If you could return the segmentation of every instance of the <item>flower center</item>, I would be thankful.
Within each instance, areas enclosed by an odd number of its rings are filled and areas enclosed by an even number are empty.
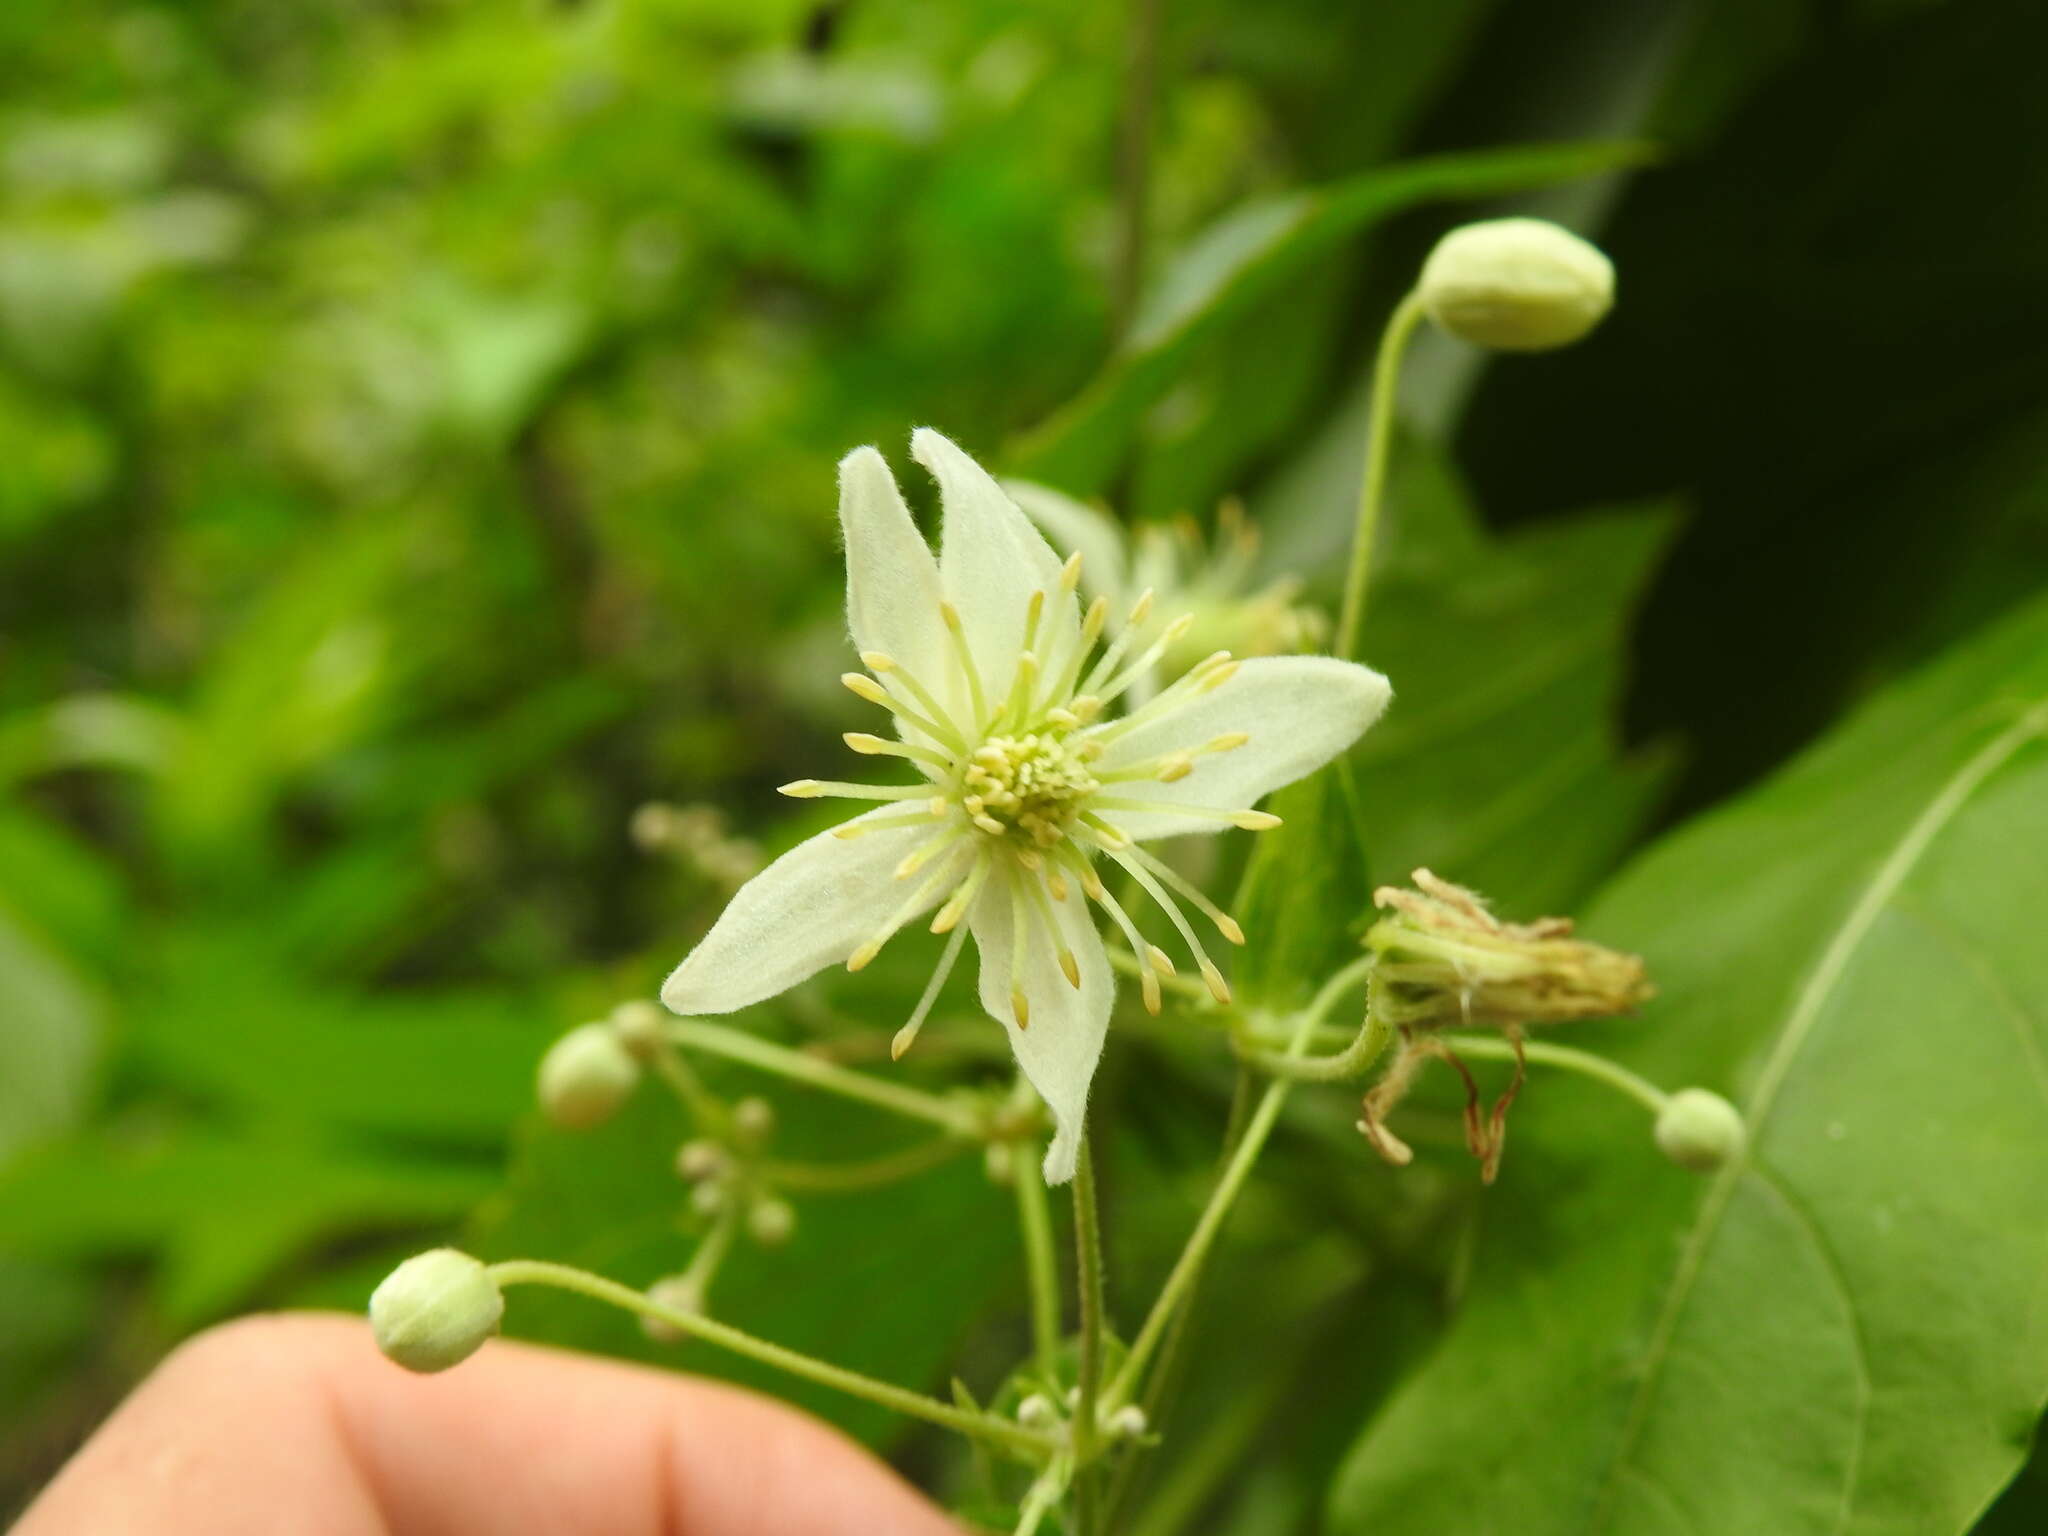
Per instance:
[[[1089,797],[1101,787],[1087,765],[1094,755],[1087,742],[1074,743],[1063,732],[1041,731],[1015,736],[990,736],[966,758],[960,777],[961,803],[976,826],[988,836],[1024,839],[1039,847],[1050,847],[1063,837]]]

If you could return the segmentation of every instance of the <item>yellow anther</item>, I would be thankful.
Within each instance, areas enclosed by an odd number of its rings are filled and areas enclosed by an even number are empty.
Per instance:
[[[822,786],[819,781],[812,779],[802,779],[779,786],[778,793],[791,798],[817,798],[821,793]]]
[[[1232,1001],[1231,989],[1216,966],[1204,956],[1199,962],[1200,968],[1204,979],[1212,996],[1218,1004],[1227,1005]]]
[[[1205,750],[1212,752],[1224,752],[1234,750],[1246,744],[1250,739],[1250,732],[1236,731],[1217,736],[1207,744]]]
[[[1276,828],[1282,824],[1282,818],[1269,812],[1250,810],[1233,812],[1229,818],[1233,824],[1246,830],[1261,831]]]
[[[842,738],[846,745],[857,753],[865,755],[877,755],[887,753],[893,745],[885,739],[869,733],[846,732]]]
[[[895,669],[898,664],[888,654],[880,651],[863,651],[858,654],[864,666],[874,673],[885,673]]]
[[[1058,957],[1062,971],[1070,985],[1078,989],[1082,983],[1076,958],[1069,948],[1061,947]]]
[[[1077,551],[1070,555],[1062,568],[1059,584],[1064,592],[1072,593],[1078,586],[1082,564],[1082,554]]]
[[[847,960],[846,967],[850,972],[857,972],[865,968],[879,952],[881,946],[878,942],[870,940],[857,948]]]
[[[1021,1030],[1028,1029],[1030,1012],[1029,1001],[1021,987],[1013,986],[1011,994],[1013,1013],[1017,1026]]]
[[[1238,922],[1228,914],[1219,912],[1212,915],[1212,919],[1222,936],[1231,944],[1241,946],[1247,942],[1244,933]]]
[[[1147,958],[1155,971],[1165,975],[1177,975],[1177,968],[1169,955],[1157,945],[1148,945]]]
[[[841,675],[842,684],[858,696],[869,702],[887,707],[889,697],[879,683],[865,673],[849,672]]]
[[[1163,761],[1155,775],[1157,781],[1171,783],[1186,777],[1193,771],[1194,765],[1191,755],[1185,754],[1178,754]]]
[[[1142,970],[1139,978],[1143,1005],[1148,1014],[1156,1017],[1161,1013],[1162,1005],[1161,987],[1157,975],[1150,969]]]

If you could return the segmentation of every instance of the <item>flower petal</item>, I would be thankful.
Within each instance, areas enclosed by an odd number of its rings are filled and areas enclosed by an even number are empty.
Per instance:
[[[941,592],[937,564],[909,514],[887,461],[874,447],[859,447],[844,457],[839,466],[839,513],[846,546],[848,623],[857,649],[883,652],[933,686],[945,675],[946,640],[940,610]]]
[[[824,831],[789,850],[739,890],[710,931],[665,981],[660,995],[667,1008],[684,1015],[727,1013],[780,993],[832,963],[845,961],[915,889],[894,877],[895,868],[908,852],[931,838],[937,822],[877,829],[847,840]],[[902,804],[890,804],[852,819],[859,823],[904,811]],[[945,893],[940,890],[926,906],[934,906]]]
[[[959,612],[976,662],[992,694],[1008,687],[1018,662],[1028,601],[1034,591],[1045,590],[1048,602],[1038,649],[1043,653],[1050,643],[1071,645],[1078,626],[1077,603],[1057,589],[1062,560],[984,469],[948,439],[930,428],[919,428],[911,438],[911,454],[932,473],[940,488],[943,510],[939,567],[942,590]]]
[[[1193,772],[1169,784],[1147,779],[1119,791],[1120,797],[1157,803],[1159,811],[1118,810],[1104,813],[1115,825],[1139,839],[1224,830],[1228,823],[1174,811],[1175,805],[1245,809],[1273,790],[1309,774],[1349,748],[1380,716],[1392,695],[1387,678],[1367,667],[1329,657],[1296,656],[1247,659],[1226,684],[1140,723],[1110,746],[1102,758],[1103,770],[1178,751],[1193,751],[1230,732],[1248,731],[1251,739],[1233,750],[1197,755]]]
[[[1070,887],[1067,901],[1051,903],[1062,941],[1074,955],[1081,983],[1078,988],[1067,981],[1043,921],[1029,922],[1022,985],[1029,1007],[1029,1028],[1018,1029],[1011,1000],[1013,928],[1018,893],[1011,889],[1014,879],[1030,878],[1013,873],[1011,879],[991,878],[968,916],[980,954],[980,998],[985,1009],[1004,1026],[1021,1069],[1053,1113],[1056,1131],[1042,1168],[1047,1184],[1066,1183],[1076,1170],[1089,1088],[1102,1051],[1114,997],[1114,983],[1103,946],[1080,890]]]
[[[1082,588],[1090,594],[1105,593],[1113,600],[1132,595],[1124,547],[1124,531],[1114,519],[1098,509],[1045,486],[1024,480],[1005,479],[999,484],[1056,549],[1082,555]]]

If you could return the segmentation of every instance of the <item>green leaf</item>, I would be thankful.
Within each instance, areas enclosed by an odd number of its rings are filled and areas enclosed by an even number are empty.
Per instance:
[[[1218,329],[1285,285],[1340,241],[1408,208],[1430,201],[1482,198],[1605,172],[1643,162],[1648,151],[1636,144],[1578,144],[1441,156],[1394,165],[1325,186],[1291,193],[1240,208],[1196,239],[1169,268],[1122,348],[1081,395],[1014,446],[1007,458],[1014,472],[1084,495],[1098,492],[1113,472],[1139,419],[1173,384],[1191,352]]]
[[[279,1266],[325,1240],[371,1232],[430,1228],[451,1223],[490,1189],[487,1170],[318,1148],[282,1136],[233,1137],[191,1130],[131,1145],[104,1138],[52,1145],[24,1157],[0,1175],[0,1227],[11,1255],[44,1258],[152,1257],[162,1265],[158,1300],[175,1327],[189,1328],[232,1309]]]
[[[0,906],[0,1163],[27,1142],[68,1126],[85,1105],[104,1025],[104,1002],[98,991]]]
[[[1267,807],[1282,817],[1282,825],[1257,839],[1233,907],[1248,941],[1235,968],[1246,1002],[1282,1009],[1304,1002],[1319,981],[1356,954],[1358,921],[1369,907],[1371,886],[1349,764],[1341,759],[1328,768],[1273,795]]]
[[[1333,1495],[1334,1529],[1388,1536],[1453,1529],[1547,1533],[1766,1531],[1933,1535],[1964,1530],[2018,1466],[2048,1386],[2042,1283],[2048,1272],[2048,1015],[2048,947],[2039,938],[2048,867],[2025,851],[2048,847],[2048,604],[2039,603],[1888,694],[1759,792],[1670,838],[1613,884],[1584,925],[1591,936],[1644,953],[1662,993],[1641,1021],[1582,1031],[1658,1082],[1717,1087],[1742,1103],[1752,1131],[1750,1156],[1703,1183],[1656,1158],[1640,1111],[1575,1080],[1542,1080],[1528,1090],[1474,1262],[1470,1297],[1442,1347],[1363,1435]]]
[[[1672,519],[1659,508],[1595,512],[1471,547],[1471,552],[1390,570],[1379,584],[1365,633],[1366,659],[1394,680],[1395,702],[1351,757],[1379,877],[1401,881],[1419,864],[1487,894],[1513,912],[1569,911],[1615,866],[1654,808],[1672,765],[1662,752],[1624,752],[1620,738],[1621,694],[1635,600],[1668,540]]]

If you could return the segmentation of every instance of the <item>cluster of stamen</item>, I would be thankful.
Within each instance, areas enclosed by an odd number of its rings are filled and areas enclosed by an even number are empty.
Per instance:
[[[1120,811],[1163,811],[1254,829],[1277,825],[1278,818],[1254,810],[1165,804],[1118,793],[1121,787],[1146,781],[1175,782],[1196,770],[1198,757],[1243,746],[1248,733],[1229,732],[1197,747],[1103,769],[1104,756],[1118,737],[1175,711],[1227,681],[1239,667],[1226,651],[1214,653],[1128,715],[1107,712],[1190,627],[1189,615],[1168,624],[1135,657],[1129,654],[1151,611],[1151,592],[1142,595],[1106,644],[1109,602],[1098,596],[1081,619],[1077,641],[1044,633],[1048,592],[1031,593],[1018,660],[1008,680],[984,677],[953,605],[942,602],[940,616],[949,635],[947,674],[935,689],[884,652],[863,652],[864,671],[843,676],[847,688],[895,716],[897,737],[849,732],[846,743],[862,755],[903,757],[923,775],[923,783],[895,786],[800,780],[781,790],[798,798],[826,796],[904,804],[904,809],[847,822],[835,834],[849,839],[883,827],[931,825],[934,835],[903,858],[894,871],[906,898],[847,959],[857,971],[904,925],[938,901],[930,929],[950,936],[938,966],[893,1049],[899,1057],[923,1024],[961,949],[963,917],[992,880],[1002,882],[1010,899],[1012,1008],[1018,1028],[1029,1027],[1029,1004],[1022,985],[1031,934],[1043,932],[1069,984],[1080,986],[1080,970],[1054,911],[1078,890],[1108,915],[1129,945],[1147,1010],[1161,1011],[1161,978],[1177,974],[1172,958],[1142,937],[1127,911],[1096,874],[1096,857],[1110,858],[1160,908],[1188,948],[1212,997],[1228,1003],[1231,992],[1174,896],[1194,906],[1233,945],[1245,942],[1238,924],[1170,866],[1141,849],[1112,819]],[[1081,562],[1077,553],[1061,571],[1056,596],[1063,605],[1076,592]]]
[[[1050,848],[1066,836],[1082,805],[1102,787],[1086,766],[1101,756],[1101,745],[1091,740],[1070,741],[1065,732],[1054,730],[991,738],[969,754],[961,773],[962,807],[976,828],[992,837],[1016,836],[1039,848]]]

